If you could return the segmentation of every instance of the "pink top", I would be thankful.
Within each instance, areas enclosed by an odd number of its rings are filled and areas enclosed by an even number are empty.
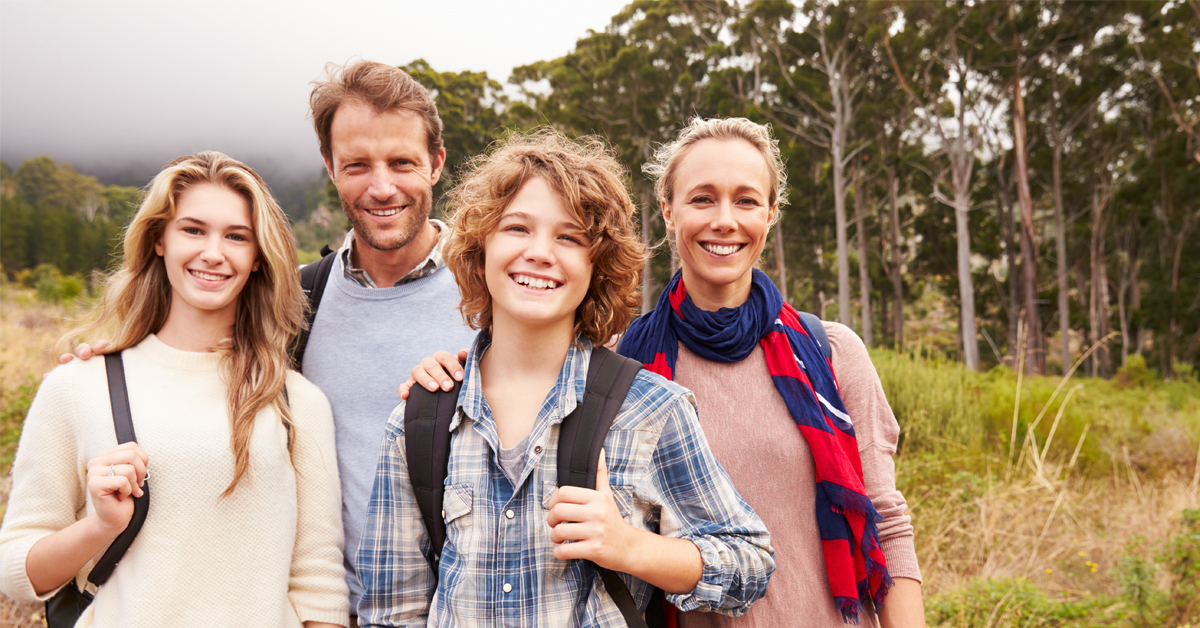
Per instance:
[[[741,494],[762,518],[771,534],[777,567],[766,594],[741,618],[698,612],[680,614],[680,628],[717,627],[751,628],[805,626],[839,628],[845,625],[831,598],[814,510],[815,494],[814,465],[810,450],[769,377],[761,346],[742,362],[729,364],[710,362],[697,356],[680,343],[675,382],[694,391],[699,404],[699,418],[710,446]],[[853,331],[840,323],[824,322],[832,347],[834,370],[846,408],[855,426],[867,492],[883,520],[879,524],[879,537],[891,576],[921,580],[913,539],[913,530],[903,495],[896,489],[894,461],[899,428],[864,345]],[[873,612],[859,617],[861,626],[878,625]]]

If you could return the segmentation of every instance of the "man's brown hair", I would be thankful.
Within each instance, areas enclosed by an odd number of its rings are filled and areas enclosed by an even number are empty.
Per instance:
[[[513,134],[495,144],[488,152],[469,161],[459,184],[450,192],[452,237],[447,240],[443,253],[445,262],[456,278],[463,299],[459,308],[471,328],[489,330],[492,323],[492,301],[484,276],[486,239],[495,232],[505,210],[529,179],[543,178],[586,234],[593,269],[589,287],[575,314],[575,334],[601,345],[626,328],[641,303],[639,291],[643,267],[648,255],[634,225],[635,206],[626,187],[627,172],[600,139],[590,137],[573,140],[554,130],[543,129],[527,134]]]
[[[379,113],[395,109],[415,113],[421,118],[426,130],[427,147],[433,163],[443,147],[442,134],[443,126],[434,101],[424,87],[402,69],[377,62],[361,60],[342,66],[331,63],[326,65],[326,78],[315,82],[310,97],[311,114],[322,156],[332,163],[331,132],[332,121],[341,104],[354,100],[370,106]]]

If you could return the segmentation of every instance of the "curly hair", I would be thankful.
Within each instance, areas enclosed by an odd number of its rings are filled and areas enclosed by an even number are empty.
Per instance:
[[[640,284],[642,271],[648,252],[634,226],[635,207],[626,185],[628,172],[600,139],[591,136],[572,140],[554,129],[542,128],[526,133],[514,133],[493,144],[487,152],[466,163],[459,184],[449,193],[452,235],[442,253],[458,284],[462,298],[459,308],[467,324],[474,329],[490,330],[492,322],[492,302],[484,276],[486,239],[494,233],[506,208],[530,179],[541,178],[547,183],[586,233],[593,270],[587,293],[575,314],[575,335],[601,345],[626,328],[640,304]]]
[[[287,218],[264,182],[250,167],[219,152],[206,151],[176,159],[153,178],[140,207],[124,232],[123,260],[119,268],[103,280],[103,295],[98,305],[84,317],[87,322],[65,334],[59,344],[65,347],[78,338],[94,338],[103,333],[111,340],[104,353],[114,353],[136,345],[164,326],[170,309],[173,292],[163,259],[154,249],[175,214],[182,193],[201,184],[219,185],[243,197],[250,210],[251,224],[261,270],[252,273],[238,296],[232,335],[220,345],[222,377],[227,383],[227,404],[231,425],[230,445],[235,459],[234,478],[221,496],[230,495],[250,467],[249,445],[258,411],[272,405],[287,431],[289,455],[293,445],[291,412],[284,397],[287,372],[290,362],[288,348],[303,326],[306,303],[298,277],[296,244]]]

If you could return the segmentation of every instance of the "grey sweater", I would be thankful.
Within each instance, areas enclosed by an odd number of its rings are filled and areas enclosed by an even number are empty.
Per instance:
[[[342,255],[338,253],[321,301],[304,356],[302,373],[325,393],[332,407],[336,433],[336,447],[341,483],[347,581],[351,591],[350,608],[355,609],[363,591],[353,566],[373,485],[384,428],[391,413],[400,400],[396,389],[420,360],[438,350],[454,351],[469,347],[476,333],[464,324],[457,307],[461,299],[452,273],[444,267],[430,275],[398,287],[364,288],[345,277]]]

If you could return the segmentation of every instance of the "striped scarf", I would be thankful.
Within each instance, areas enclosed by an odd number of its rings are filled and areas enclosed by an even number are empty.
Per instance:
[[[882,519],[866,494],[855,432],[840,395],[829,360],[794,308],[784,302],[774,283],[762,272],[755,268],[750,296],[743,305],[707,313],[693,304],[678,272],[663,292],[654,311],[634,321],[620,341],[619,353],[642,361],[646,368],[674,380],[679,343],[706,360],[726,363],[742,361],[760,344],[763,348],[769,372],[796,425],[812,451],[816,477],[816,515],[828,577],[834,601],[845,621],[857,623],[862,598],[871,599],[878,608],[892,584],[879,543],[876,522]]]

